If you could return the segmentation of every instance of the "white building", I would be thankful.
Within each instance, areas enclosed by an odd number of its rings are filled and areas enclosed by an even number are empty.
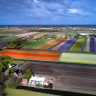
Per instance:
[[[46,83],[46,78],[45,77],[33,76],[29,79],[29,84],[27,84],[33,87],[43,87],[44,85],[48,85],[47,81]]]

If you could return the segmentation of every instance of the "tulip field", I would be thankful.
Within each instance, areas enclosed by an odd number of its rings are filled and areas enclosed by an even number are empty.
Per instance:
[[[47,61],[56,62],[61,62],[74,63],[79,64],[77,63],[82,64],[89,64],[96,65],[96,53],[92,54],[94,53],[89,53],[75,52],[61,52],[48,50],[36,49],[31,50],[21,49],[5,49],[2,51],[0,51],[0,56],[5,55],[7,55],[15,59],[19,59],[30,60]]]
[[[95,38],[87,38],[83,37],[73,38],[68,39],[64,40],[66,39],[57,38],[53,40],[54,39],[46,39],[41,37],[41,39],[39,40],[31,40],[26,43],[25,46],[22,47],[22,49],[35,49],[50,50],[59,51],[63,52],[66,51],[71,52],[69,51],[76,52],[96,52],[96,42]]]
[[[62,32],[62,35],[61,33],[59,34],[55,33],[41,32],[42,33],[37,32],[33,32],[27,33],[26,31],[26,33],[13,36],[9,37],[1,38],[0,40],[2,41],[6,40],[4,41],[8,40],[12,41],[17,39],[20,38],[29,38],[29,40],[27,40],[27,41],[21,49],[38,49],[47,50],[51,50],[63,52],[65,51],[70,52],[70,51],[73,52],[96,52],[96,38],[94,37],[72,37],[68,38],[67,36],[67,39],[63,38],[61,38],[65,36]],[[56,38],[53,38],[51,35],[52,35],[56,36]],[[61,35],[62,37],[57,37],[60,36]],[[50,35],[48,34],[52,34]],[[31,36],[31,40],[30,38]]]
[[[94,37],[87,37],[82,36],[80,37],[70,36],[66,38],[65,39],[66,35],[64,34],[51,33],[45,32],[46,33],[33,32],[29,32],[31,33],[26,34],[28,33],[13,36],[9,37],[5,37],[0,39],[2,41],[7,41],[5,40],[14,41],[15,43],[16,38],[18,42],[18,37],[19,38],[25,38],[25,41],[22,47],[18,49],[14,48],[6,48],[6,47],[1,51],[0,52],[0,56],[5,55],[11,56],[12,58],[19,59],[36,60],[44,61],[61,62],[68,62],[90,64],[96,64],[96,38]],[[21,39],[19,39],[19,40],[23,40]],[[13,42],[12,44],[14,44]]]
[[[88,53],[82,53],[68,52],[63,52],[60,58],[60,62],[64,62],[73,63],[79,64],[77,63],[82,64],[91,64],[96,65],[96,54]]]

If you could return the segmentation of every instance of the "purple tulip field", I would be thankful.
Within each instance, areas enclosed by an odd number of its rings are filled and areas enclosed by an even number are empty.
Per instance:
[[[70,40],[66,40],[65,42],[65,40],[61,42],[61,43],[56,45],[56,46],[51,49],[51,50],[64,51],[72,51],[76,52],[74,51],[79,52],[96,52],[96,42],[95,38],[90,38],[80,37],[78,38],[71,38]],[[88,38],[90,41],[90,42],[87,40]],[[88,49],[89,48],[89,50],[86,50],[86,48]],[[87,48],[87,47],[88,47],[88,48]]]

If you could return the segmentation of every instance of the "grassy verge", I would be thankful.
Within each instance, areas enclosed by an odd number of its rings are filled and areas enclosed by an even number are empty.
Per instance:
[[[28,62],[21,60],[13,60],[12,64],[13,63],[18,64],[26,64]]]
[[[44,93],[37,92],[24,90],[18,89],[7,88],[6,90],[8,94],[8,96],[61,96],[59,95],[55,95]]]

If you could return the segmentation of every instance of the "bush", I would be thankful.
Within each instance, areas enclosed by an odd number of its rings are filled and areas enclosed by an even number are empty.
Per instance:
[[[29,69],[27,69],[25,73],[23,75],[23,79],[30,79],[32,74],[31,70]]]
[[[5,76],[0,74],[0,96],[6,96],[7,95],[5,89],[6,88],[5,81]]]
[[[3,55],[5,56],[0,56],[0,72],[5,72],[9,66],[9,64],[13,61],[11,57],[7,56]]]
[[[0,56],[0,96],[6,96],[7,94],[5,91],[5,86],[6,88],[5,82],[7,78],[5,77],[4,72],[8,69],[9,65],[12,61],[12,58],[8,56]]]

